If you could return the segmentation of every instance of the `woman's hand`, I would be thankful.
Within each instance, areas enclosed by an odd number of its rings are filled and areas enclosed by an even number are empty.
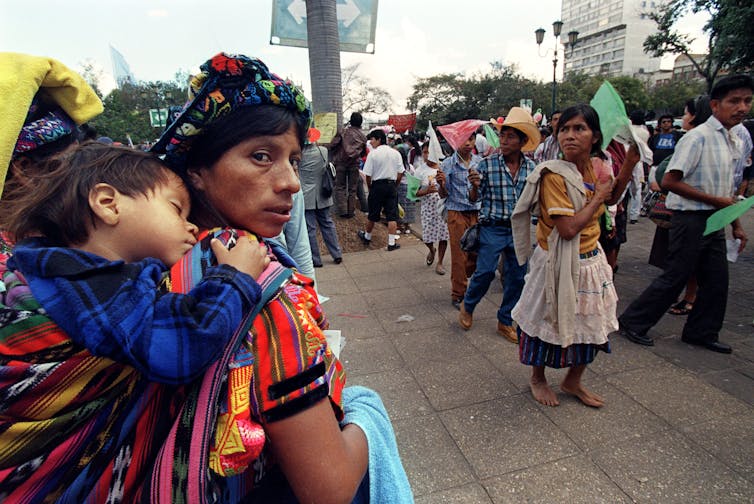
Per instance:
[[[242,235],[232,249],[228,250],[219,239],[213,239],[210,244],[219,264],[226,264],[235,268],[240,271],[249,275],[256,280],[259,276],[270,263],[270,259],[267,255],[267,250],[265,245],[259,242],[255,237],[247,235]]]
[[[597,199],[601,204],[605,201],[611,196],[613,188],[613,182],[611,179],[606,177],[606,178],[597,181],[595,185],[595,191],[592,199]]]

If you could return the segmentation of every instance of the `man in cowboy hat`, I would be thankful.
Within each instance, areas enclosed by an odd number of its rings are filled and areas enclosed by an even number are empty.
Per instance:
[[[522,108],[513,107],[500,128],[500,151],[482,160],[476,170],[471,170],[469,176],[471,187],[469,198],[474,201],[482,201],[479,215],[480,231],[480,244],[475,272],[471,278],[460,309],[459,324],[468,331],[472,324],[473,311],[487,291],[492,280],[501,254],[504,258],[503,297],[497,316],[498,320],[497,329],[498,333],[515,344],[518,339],[512,322],[511,311],[519,298],[523,287],[526,265],[520,267],[516,259],[510,219],[517,201],[526,183],[526,178],[535,167],[535,163],[523,155],[521,151],[530,151],[540,144],[540,133],[530,114]]]

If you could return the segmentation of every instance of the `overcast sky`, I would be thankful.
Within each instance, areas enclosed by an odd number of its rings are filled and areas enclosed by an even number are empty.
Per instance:
[[[140,80],[172,80],[177,70],[195,71],[201,63],[219,51],[241,53],[259,57],[276,73],[300,83],[310,91],[307,49],[269,45],[273,0],[0,0],[0,50],[50,56],[75,69],[88,59],[101,68],[105,77],[104,90],[113,86],[109,47],[110,43],[124,55],[135,77]],[[447,72],[464,72],[468,75],[489,69],[489,62],[499,60],[506,64],[515,64],[525,76],[551,81],[553,40],[551,22],[560,18],[561,0],[379,0],[379,5],[374,54],[341,53],[342,67],[359,62],[362,74],[391,94],[394,100],[393,113],[403,113],[415,79]],[[701,39],[702,18],[688,19],[684,28]],[[542,48],[550,50],[539,54],[533,31],[541,26],[547,30]],[[562,56],[557,71],[562,73]]]

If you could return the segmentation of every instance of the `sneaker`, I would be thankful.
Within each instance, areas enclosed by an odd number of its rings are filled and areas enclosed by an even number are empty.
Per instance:
[[[497,332],[498,334],[514,344],[518,344],[518,336],[516,331],[513,326],[506,325],[498,321],[497,326]]]
[[[387,251],[392,251],[400,248],[400,244],[396,243],[393,245],[388,245],[387,247]]]
[[[362,230],[358,230],[357,233],[358,237],[360,238],[363,243],[363,244],[368,246],[371,242],[371,239],[366,238],[365,233],[366,232]]]
[[[461,303],[459,310],[460,310],[459,317],[459,323],[464,330],[469,330],[473,323],[473,317],[472,313],[467,312],[463,303]]]

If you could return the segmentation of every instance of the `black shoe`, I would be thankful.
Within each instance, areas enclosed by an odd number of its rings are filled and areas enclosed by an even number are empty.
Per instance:
[[[323,266],[323,264],[321,263],[313,263],[313,267],[316,268],[322,268]]]
[[[637,344],[647,346],[653,346],[654,342],[653,339],[645,335],[642,335],[623,327],[619,328],[619,334],[620,334],[629,340]]]
[[[366,238],[365,233],[365,231],[359,230],[357,233],[358,237],[362,240],[363,244],[368,246],[371,242],[371,239]]]
[[[393,245],[388,245],[387,247],[387,251],[392,251],[400,248],[400,244],[396,243]]]
[[[631,219],[630,222],[632,224],[636,224],[638,221],[635,219]]]
[[[334,260],[333,260],[336,265],[339,264],[341,264],[343,260],[342,257],[336,257],[338,258],[334,258]]]
[[[340,217],[342,219],[350,219],[354,217],[355,215],[352,213],[347,213],[345,214],[340,214],[339,218]]]
[[[464,301],[461,299],[457,299],[459,300],[453,299],[452,301],[452,305],[458,310],[460,311],[461,305],[461,303]]]
[[[698,341],[687,339],[682,337],[682,341],[688,344],[697,346],[701,346],[707,349],[718,353],[727,354],[732,354],[732,347],[724,343],[717,341]]]

